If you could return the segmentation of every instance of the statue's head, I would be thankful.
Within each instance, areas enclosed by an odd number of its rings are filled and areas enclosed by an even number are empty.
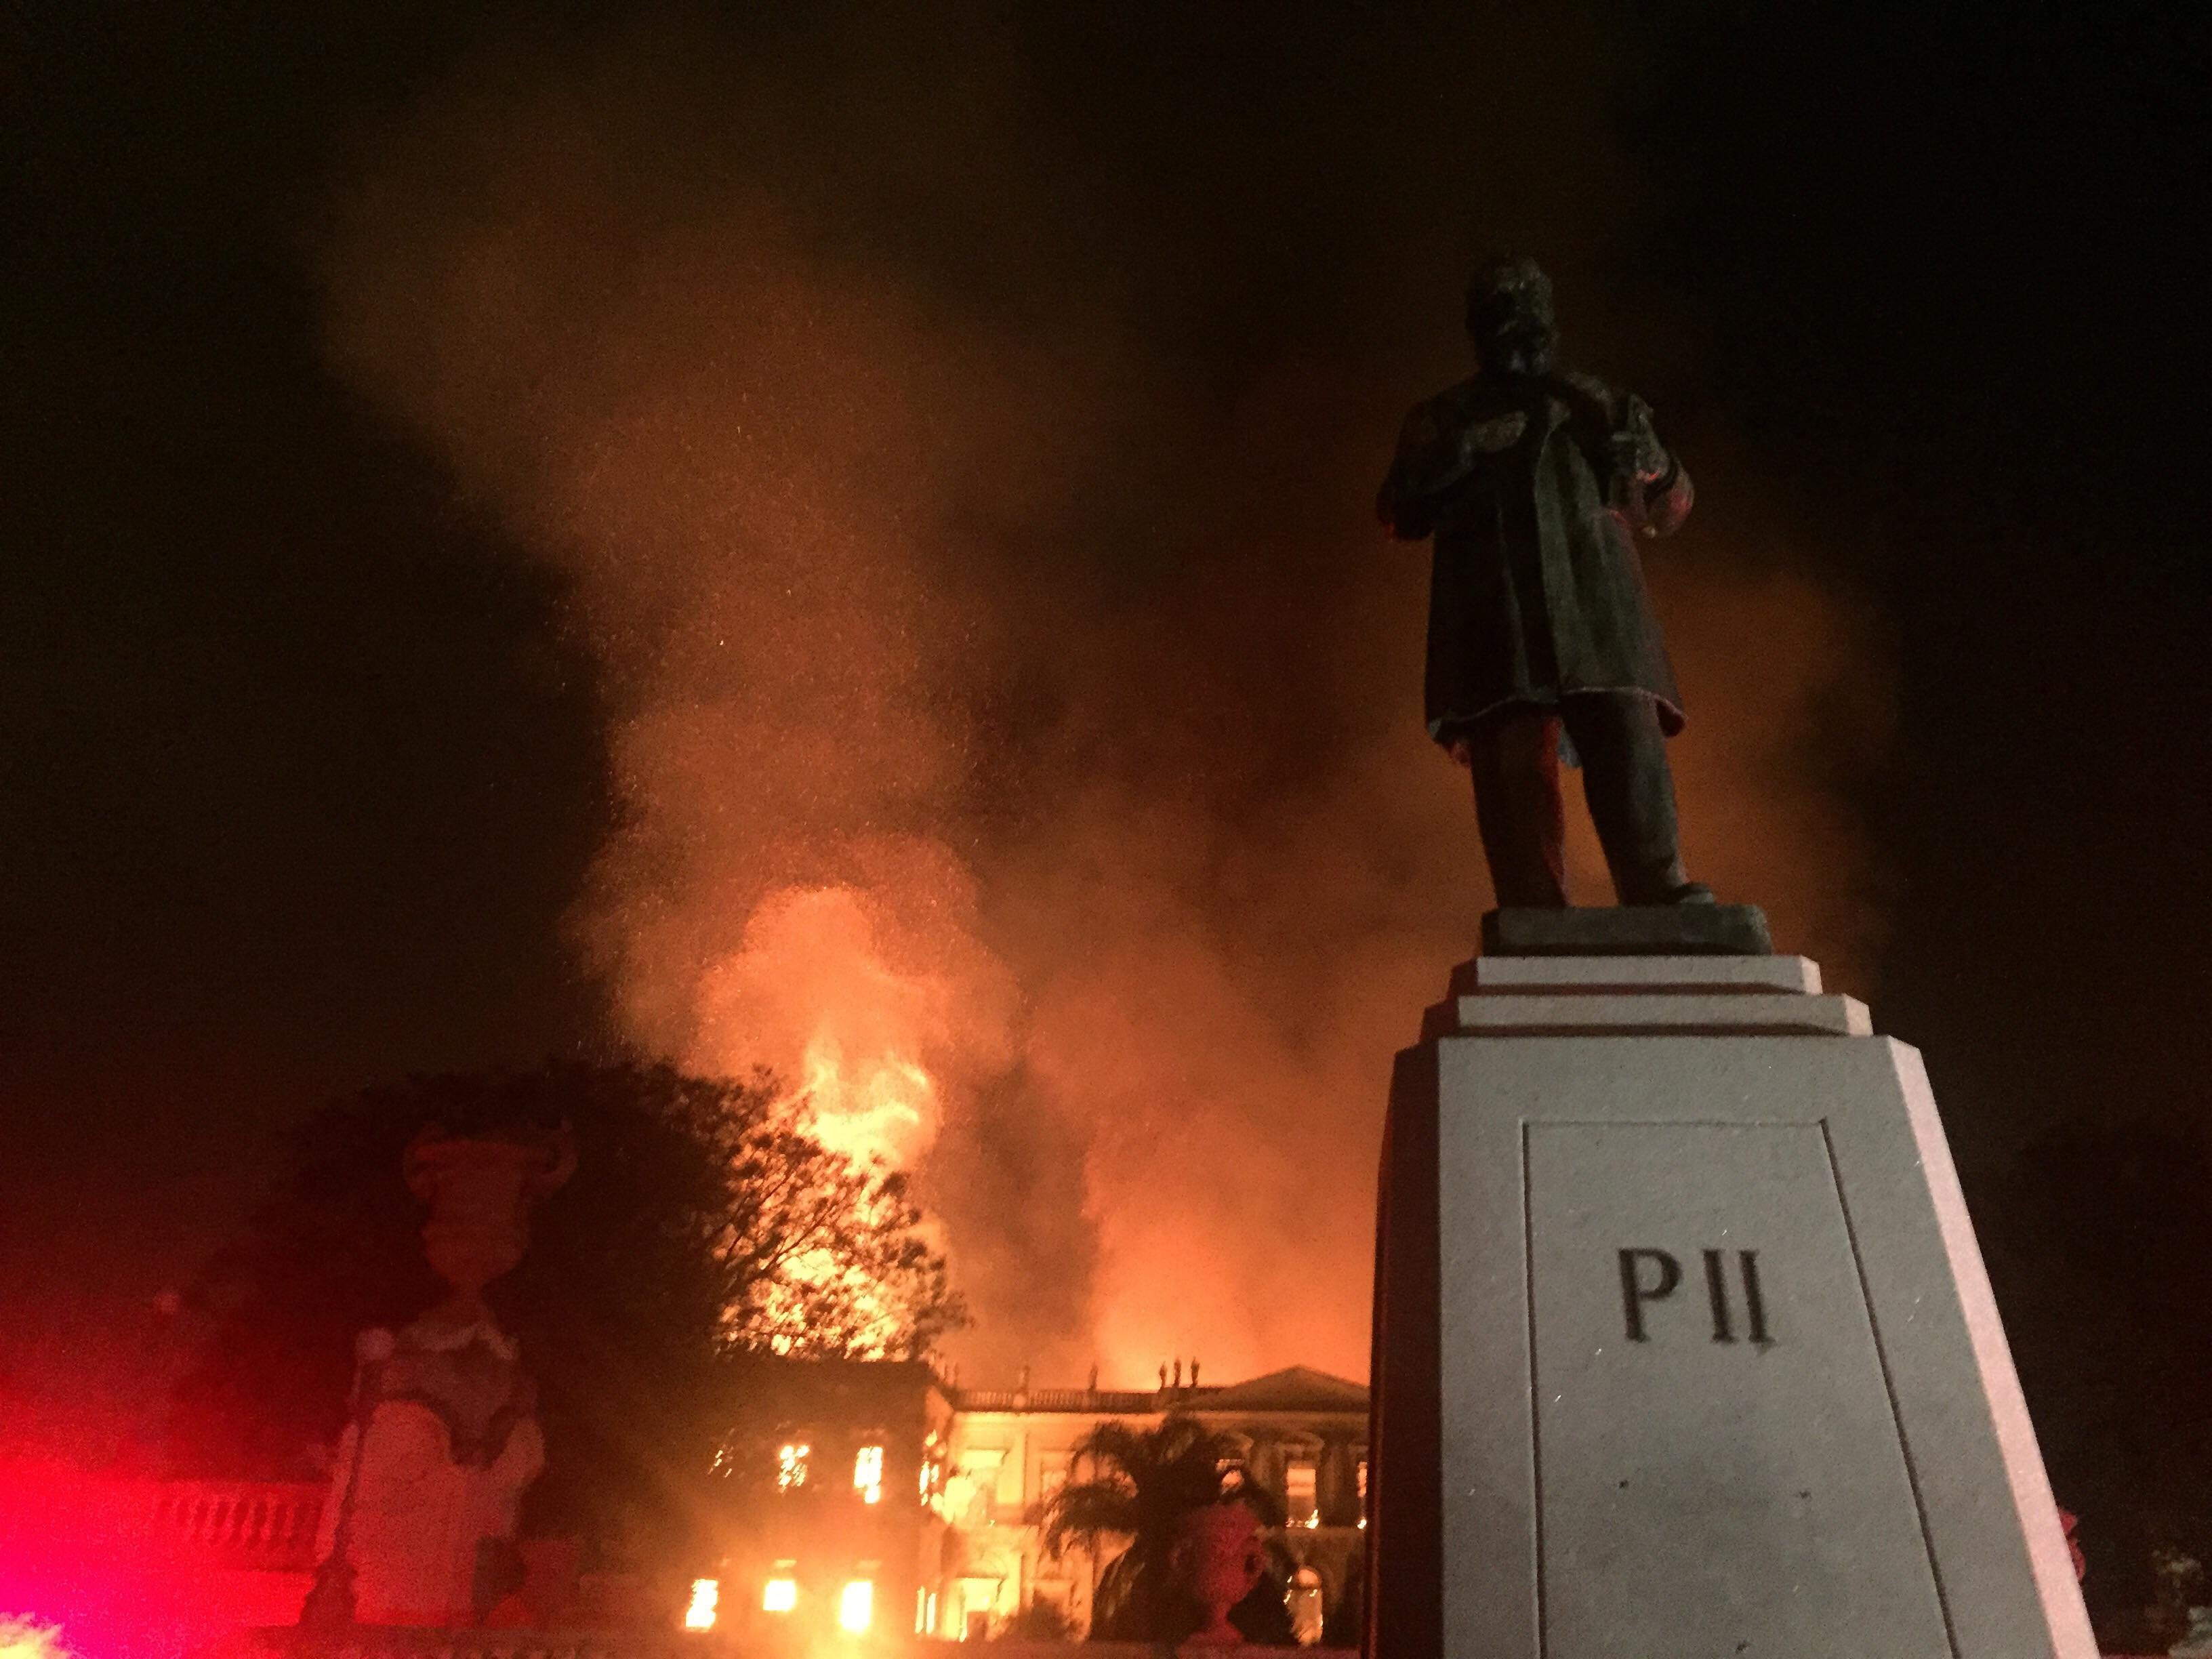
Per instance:
[[[1466,324],[1480,366],[1490,372],[1514,374],[1541,374],[1550,373],[1558,339],[1550,280],[1534,260],[1522,255],[1492,258],[1478,270],[1468,286]]]

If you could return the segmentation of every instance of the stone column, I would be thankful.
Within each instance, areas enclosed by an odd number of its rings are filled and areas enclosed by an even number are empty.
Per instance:
[[[1820,1659],[2094,1659],[2095,1651],[2036,1443],[1919,1054],[1873,1032],[1860,1003],[1822,992],[1814,963],[1776,955],[1486,955],[1465,967],[1397,1066],[1384,1150],[1375,1358],[1370,1574],[1370,1659],[1606,1659],[1764,1653]]]

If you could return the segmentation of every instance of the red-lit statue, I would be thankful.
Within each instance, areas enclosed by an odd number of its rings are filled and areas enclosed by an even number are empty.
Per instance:
[[[532,1382],[483,1297],[484,1287],[516,1267],[526,1246],[531,1208],[567,1181],[576,1162],[569,1131],[516,1129],[463,1136],[427,1128],[406,1150],[405,1180],[430,1212],[422,1234],[425,1255],[451,1292],[401,1332],[370,1331],[361,1337],[352,1420],[340,1443],[332,1492],[318,1539],[319,1572],[301,1624],[327,1629],[359,1623],[439,1626],[472,1624],[506,1585],[487,1580],[486,1569],[508,1563],[520,1498],[544,1465]]]
[[[1564,819],[1558,769],[1561,726],[1583,767],[1589,805],[1620,902],[1637,906],[1711,901],[1710,890],[1686,879],[1680,854],[1674,790],[1663,742],[1684,723],[1674,675],[1646,595],[1635,540],[1671,533],[1691,511],[1692,487],[1680,462],[1659,442],[1643,401],[1555,366],[1556,332],[1549,280],[1532,261],[1515,258],[1487,264],[1469,286],[1466,313],[1479,372],[1419,405],[1409,415],[1376,506],[1382,524],[1399,539],[1435,538],[1426,675],[1426,713],[1431,735],[1472,770],[1480,834],[1500,907],[1565,907]]]

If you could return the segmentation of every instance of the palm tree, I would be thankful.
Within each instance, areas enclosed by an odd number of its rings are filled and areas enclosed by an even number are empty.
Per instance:
[[[1128,1544],[1100,1576],[1094,1595],[1091,1637],[1101,1640],[1178,1641],[1199,1627],[1199,1610],[1172,1581],[1168,1561],[1182,1518],[1196,1508],[1217,1502],[1243,1502],[1264,1525],[1281,1525],[1283,1517],[1271,1496],[1244,1482],[1224,1495],[1224,1470],[1234,1459],[1233,1444],[1188,1416],[1175,1413],[1148,1431],[1111,1421],[1100,1423],[1071,1449],[1071,1473],[1088,1464],[1090,1478],[1067,1482],[1047,1502],[1041,1516],[1044,1543],[1055,1558],[1077,1543],[1096,1554],[1103,1541],[1127,1539]],[[1280,1587],[1265,1581],[1231,1613],[1232,1620],[1255,1643],[1291,1640]]]

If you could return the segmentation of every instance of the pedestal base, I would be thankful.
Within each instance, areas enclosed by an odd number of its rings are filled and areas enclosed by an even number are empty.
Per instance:
[[[1486,956],[1455,976],[1454,998],[1429,1013],[1425,1042],[1399,1056],[1385,1147],[1377,1290],[1370,1594],[1370,1659],[2094,1659],[2094,1648],[2033,1436],[1918,1054],[1871,1031],[1863,1006],[1820,992],[1817,969],[1799,957]]]
[[[1765,917],[1757,906],[1686,903],[1676,905],[1550,908],[1508,907],[1486,914],[1482,924],[1482,950],[1489,957],[1581,955],[1620,956],[1766,955],[1772,951]]]

